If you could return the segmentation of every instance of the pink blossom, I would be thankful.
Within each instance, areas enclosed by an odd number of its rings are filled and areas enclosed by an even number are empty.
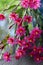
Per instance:
[[[32,16],[30,16],[26,15],[25,17],[24,15],[24,22],[28,22],[28,23],[32,22]]]
[[[35,40],[31,34],[29,38],[28,37],[28,42],[31,43],[35,43]]]
[[[0,21],[5,19],[5,16],[2,14],[0,14]]]
[[[28,50],[26,49],[31,49],[32,48],[32,44],[26,40],[24,38],[22,41],[22,45],[23,49]]]
[[[25,54],[24,50],[20,49],[19,49],[17,50],[16,50],[15,54],[15,58],[18,59],[22,57],[24,54],[25,56]]]
[[[15,21],[18,17],[18,14],[14,13],[11,13],[10,16],[11,19]]]
[[[42,31],[37,27],[36,27],[32,30],[31,35],[35,38],[39,38],[41,34]]]
[[[24,8],[28,8],[29,4],[28,6],[29,0],[21,0],[21,6]]]
[[[35,57],[36,55],[37,53],[38,55],[37,48],[36,46],[33,46],[32,51],[28,54],[32,57]]]
[[[22,45],[23,49],[23,50],[27,51],[29,48],[29,51],[32,47],[33,46],[29,43],[26,43],[23,47]]]
[[[40,45],[37,50],[39,54],[43,53],[43,49]]]
[[[21,36],[25,35],[25,28],[21,26],[22,27],[20,27],[16,30],[16,34],[19,36]]]
[[[24,40],[26,40],[26,42],[31,43],[35,43],[35,37],[34,39],[33,35],[29,34],[31,35],[29,36],[24,37]]]
[[[28,54],[30,57],[34,57],[35,56],[35,52],[31,51],[33,52],[31,52]]]
[[[15,44],[14,39],[13,37],[9,37],[7,41],[8,44],[14,45]]]
[[[15,23],[19,26],[23,25],[22,24],[22,20],[21,22],[22,18],[18,18],[13,22]]]
[[[29,7],[33,9],[38,9],[39,8],[41,3],[40,4],[40,0],[29,0]]]
[[[36,54],[38,55],[34,56],[34,58],[35,62],[40,63],[41,62],[41,58],[40,55]]]
[[[3,59],[6,61],[10,61],[11,60],[10,53],[6,52],[3,54]]]

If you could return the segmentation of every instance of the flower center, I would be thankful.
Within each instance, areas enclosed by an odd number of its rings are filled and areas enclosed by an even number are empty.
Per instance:
[[[32,53],[30,56],[32,57]]]
[[[20,33],[22,33],[22,30],[20,30]]]
[[[36,49],[32,49],[35,51],[36,51]]]
[[[38,32],[35,33],[38,34]]]
[[[39,50],[39,53],[41,53],[41,50]]]
[[[39,58],[37,58],[37,61],[39,61]]]

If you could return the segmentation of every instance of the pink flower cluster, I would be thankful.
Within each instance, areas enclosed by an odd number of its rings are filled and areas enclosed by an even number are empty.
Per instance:
[[[29,15],[25,15],[23,19],[18,16],[18,14],[15,13],[12,13],[10,14],[10,17],[14,21],[14,24],[16,24],[17,25],[17,28],[16,28],[16,38],[10,37],[7,39],[7,44],[11,44],[13,46],[13,45],[17,45],[18,46],[18,49],[15,51],[15,58],[18,59],[26,55],[29,55],[30,57],[33,57],[36,62],[39,62],[43,60],[43,47],[42,46],[36,46],[36,43],[39,44],[40,43],[40,41],[38,41],[38,43],[37,43],[37,40],[39,40],[42,32],[42,30],[37,27],[36,27],[31,32],[29,31],[28,35],[25,34],[26,34],[29,29],[27,30],[27,28],[26,28],[28,26],[28,24],[32,22],[32,16]],[[3,54],[3,58],[4,60],[9,61],[11,59],[10,53],[9,52],[6,52]],[[3,20],[5,17],[1,16],[0,19],[2,19]],[[23,24],[27,22],[26,26]],[[27,0],[22,0],[27,2]],[[34,1],[37,1],[37,0],[34,0]],[[33,0],[30,1],[33,1]],[[39,1],[39,0],[38,0]],[[24,26],[23,25],[24,25]],[[29,33],[30,33],[30,34]]]
[[[38,9],[39,8],[41,3],[40,4],[40,0],[21,0],[21,6],[25,8],[28,8],[29,7],[33,9]]]
[[[35,61],[39,63],[41,61],[43,61],[43,54],[42,56],[43,51],[43,47],[42,46],[38,46],[37,48],[36,44],[36,40],[40,38],[41,32],[42,31],[38,28],[34,28],[30,34],[30,36],[27,36],[25,37],[21,40],[18,39],[17,44],[18,46],[19,44],[19,48],[16,50],[15,57],[17,59],[18,59],[26,55],[30,55],[29,56],[34,58]]]
[[[12,13],[11,12],[10,17],[14,22],[14,24],[17,24],[19,26],[21,23],[22,18],[19,18],[18,14],[14,13]]]
[[[39,47],[34,46],[32,50],[33,51],[29,53],[30,56],[34,58],[34,60],[38,63],[42,61],[43,61],[43,54],[42,56],[43,51],[43,47],[39,46]]]
[[[16,44],[19,45],[19,48],[16,50],[16,52],[15,52],[15,57],[17,59],[21,58],[23,56],[27,54],[27,55],[30,55],[31,57],[34,57],[34,60],[38,62],[42,60],[43,57],[40,54],[43,53],[43,48],[42,47],[36,47],[35,43],[36,44],[36,40],[37,38],[40,38],[40,35],[41,35],[41,30],[37,27],[32,30],[32,32],[30,33],[30,36],[25,36],[24,39],[21,40],[20,39],[15,39],[16,40],[16,42],[14,41],[14,38],[11,38],[12,37],[8,38],[8,42],[9,44]],[[19,31],[18,31],[18,35],[17,36],[19,35],[20,36],[23,35],[23,34],[25,32],[24,29],[22,29],[22,27],[20,27],[20,29],[18,28]],[[30,50],[32,51],[29,53]],[[6,59],[5,57],[4,59]],[[23,30],[23,31],[22,30]],[[35,46],[34,45],[35,45]]]
[[[22,18],[19,17],[18,14],[14,13],[11,13],[10,16],[11,19],[14,20],[14,24],[18,24],[16,25],[20,26],[22,25]],[[28,15],[25,15],[23,19],[24,23],[25,22],[31,23],[32,21],[32,16]]]

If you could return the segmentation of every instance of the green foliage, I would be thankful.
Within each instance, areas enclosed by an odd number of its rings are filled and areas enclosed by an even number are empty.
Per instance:
[[[19,2],[19,0],[0,0],[0,11],[4,11],[2,10],[6,9],[10,10],[8,9],[15,7],[15,4],[16,6]]]

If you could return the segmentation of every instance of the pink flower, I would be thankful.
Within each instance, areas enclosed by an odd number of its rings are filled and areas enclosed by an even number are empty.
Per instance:
[[[25,53],[22,49],[17,49],[19,50],[16,50],[15,54],[15,58],[18,59],[22,57]]]
[[[41,62],[41,58],[40,55],[37,54],[34,58],[35,62],[40,63]]]
[[[32,30],[31,35],[35,38],[39,38],[41,34],[42,31],[37,27],[36,27]]]
[[[37,47],[35,46],[33,46],[33,52],[37,53],[35,52],[37,52]]]
[[[35,41],[35,40],[31,34],[29,38],[28,37],[28,42],[31,43],[33,43],[34,45]]]
[[[38,9],[39,8],[41,3],[40,4],[40,0],[29,0],[29,7],[33,9]]]
[[[34,57],[35,56],[35,52],[31,51],[33,52],[31,52],[28,54],[30,57]]]
[[[37,50],[39,54],[43,53],[43,49],[40,45]]]
[[[7,41],[8,44],[14,45],[15,44],[14,39],[13,37],[9,37]]]
[[[25,28],[21,26],[22,27],[20,27],[16,30],[16,34],[19,36],[21,36],[25,35]]]
[[[29,4],[28,6],[29,0],[21,0],[21,6],[24,8],[28,8]]]
[[[15,23],[19,26],[22,25],[22,20],[21,22],[22,18],[18,18],[13,22]]]
[[[22,41],[22,45],[23,49],[28,50],[26,49],[31,49],[32,48],[32,44],[28,42],[28,41],[23,39]]]
[[[27,51],[29,48],[29,51],[32,47],[33,46],[29,43],[27,43],[23,46],[22,46],[25,51]]]
[[[28,22],[28,23],[32,22],[32,16],[30,16],[26,15],[25,17],[24,15],[24,22]]]
[[[18,17],[18,14],[14,13],[11,13],[10,16],[11,19],[15,21]]]
[[[37,50],[37,47],[35,46],[33,46],[32,51],[28,54],[32,57],[34,57],[38,54]]]
[[[5,19],[5,16],[2,14],[0,14],[0,21]]]
[[[24,41],[25,40],[29,43],[35,43],[35,37],[34,39],[33,35],[30,34],[30,36],[24,37]]]
[[[6,61],[10,61],[11,60],[10,53],[6,52],[3,54],[3,59]]]

